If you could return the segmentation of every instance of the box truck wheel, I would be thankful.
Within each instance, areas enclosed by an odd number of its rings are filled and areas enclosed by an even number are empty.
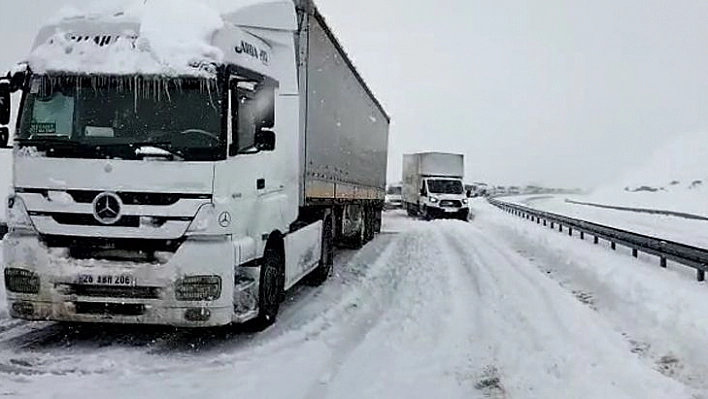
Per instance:
[[[284,286],[284,255],[282,249],[270,242],[269,242],[265,250],[262,262],[260,274],[259,297],[259,311],[258,315],[252,322],[254,329],[258,331],[263,330],[275,322],[279,309]]]
[[[417,212],[415,211],[411,205],[406,203],[406,206],[407,216],[412,217],[416,216]]]
[[[332,213],[329,211],[324,215],[323,224],[321,248],[321,258],[318,267],[312,271],[306,280],[307,285],[316,286],[320,285],[329,278],[333,267],[334,250],[333,233],[334,225]]]

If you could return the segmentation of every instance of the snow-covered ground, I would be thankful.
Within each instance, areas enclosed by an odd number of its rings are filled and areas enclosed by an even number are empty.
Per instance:
[[[631,170],[619,174],[616,180],[594,190],[590,195],[583,197],[585,201],[617,206],[655,209],[696,214],[708,217],[708,163],[705,158],[708,151],[708,134],[704,132],[679,135],[673,137],[649,155],[642,164]]]
[[[708,248],[708,221],[689,219],[677,217],[608,209],[570,203],[564,201],[568,198],[580,201],[587,201],[581,196],[545,196],[525,196],[502,198],[503,201],[515,203],[536,209],[563,215],[634,232],[704,248]]]
[[[341,252],[336,259],[336,275],[321,288],[297,288],[289,295],[277,324],[259,335],[227,329],[203,333],[156,328],[72,327],[49,323],[25,323],[0,317],[0,395],[22,398],[130,397],[173,398],[211,397],[306,398],[422,398],[436,397],[559,398],[669,398],[708,397],[708,383],[698,377],[708,374],[708,321],[703,317],[706,288],[677,271],[659,269],[655,264],[612,253],[513,217],[482,202],[475,202],[473,222],[447,221],[419,222],[394,211],[386,214],[383,233],[359,252]]]

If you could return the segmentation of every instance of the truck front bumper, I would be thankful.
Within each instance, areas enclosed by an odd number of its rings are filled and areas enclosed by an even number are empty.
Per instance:
[[[436,219],[456,219],[467,220],[469,213],[469,208],[465,207],[460,208],[446,207],[430,207],[430,206],[425,209],[430,217]]]
[[[67,249],[47,248],[36,235],[19,235],[11,233],[3,240],[3,252],[6,271],[5,280],[11,278],[8,273],[17,273],[27,280],[6,281],[8,308],[12,317],[30,320],[166,325],[182,327],[208,327],[225,325],[239,319],[235,314],[234,301],[234,246],[228,237],[205,240],[186,240],[175,253],[158,262],[135,262],[72,258]],[[10,289],[13,284],[20,288]]]

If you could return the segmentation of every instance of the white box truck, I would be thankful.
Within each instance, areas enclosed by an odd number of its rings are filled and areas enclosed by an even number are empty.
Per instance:
[[[249,321],[263,329],[275,320],[284,292],[302,280],[314,285],[324,282],[331,273],[335,241],[361,247],[379,231],[385,191],[389,119],[310,0],[270,1],[224,10],[213,10],[200,3],[179,2],[179,11],[168,1],[153,0],[104,15],[71,16],[41,29],[28,59],[0,82],[0,98],[9,102],[9,92],[21,91],[22,97],[14,144],[13,192],[8,200],[8,234],[3,242],[4,278],[11,317],[32,320],[173,325],[187,327],[208,327]],[[8,120],[3,110],[0,122]]]
[[[468,202],[463,185],[464,169],[464,158],[462,154],[456,154],[436,152],[423,152],[425,153],[403,154],[403,202],[409,216],[421,216],[426,219],[445,218],[455,218],[467,221],[469,213]]]

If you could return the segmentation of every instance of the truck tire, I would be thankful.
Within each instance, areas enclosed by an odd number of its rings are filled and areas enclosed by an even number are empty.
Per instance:
[[[321,248],[322,248],[320,261],[318,267],[311,272],[309,276],[305,279],[305,283],[311,286],[319,286],[327,280],[331,274],[333,267],[334,251],[333,228],[333,218],[332,214],[328,212],[325,216],[323,222],[323,226]]]
[[[367,243],[371,241],[375,238],[376,230],[376,218],[375,209],[372,207],[366,207],[365,210],[365,242]]]
[[[467,222],[469,217],[469,209],[464,209],[460,211],[459,212],[458,219],[462,221],[463,221]]]
[[[416,213],[410,205],[406,203],[406,206],[407,216],[412,217],[416,216]]]
[[[269,244],[266,248],[264,254],[260,273],[259,296],[259,312],[257,316],[251,323],[253,330],[257,331],[261,331],[273,324],[276,320],[283,292],[284,284],[284,254],[274,246]]]

